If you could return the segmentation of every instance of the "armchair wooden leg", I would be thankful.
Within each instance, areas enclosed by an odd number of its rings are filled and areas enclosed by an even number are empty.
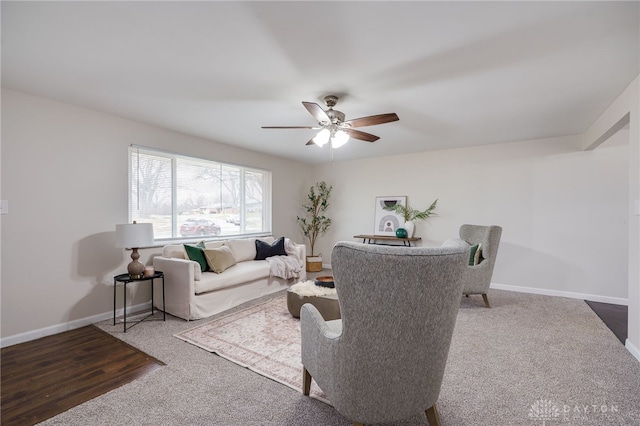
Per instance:
[[[304,366],[303,367],[303,395],[308,396],[309,396],[310,392],[311,380],[312,378],[310,374]]]
[[[429,425],[430,426],[439,426],[441,425],[438,412],[437,411],[435,403],[433,406],[426,410],[426,414]]]
[[[491,308],[488,298],[487,294],[485,293],[483,293],[482,296],[485,304],[487,308]]]

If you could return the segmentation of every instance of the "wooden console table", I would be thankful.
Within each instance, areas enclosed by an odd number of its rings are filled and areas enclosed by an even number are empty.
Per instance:
[[[399,238],[395,236],[366,235],[355,235],[354,238],[359,238],[363,239],[363,243],[374,244],[379,244],[375,242],[379,240],[382,241],[393,241],[402,242],[404,246],[408,246],[411,247],[411,242],[416,242],[422,239],[419,237],[413,237]],[[387,243],[378,243],[383,245]]]

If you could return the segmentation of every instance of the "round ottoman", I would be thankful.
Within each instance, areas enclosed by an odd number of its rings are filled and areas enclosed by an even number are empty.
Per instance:
[[[287,292],[287,306],[291,315],[296,318],[300,318],[300,310],[303,304],[310,303],[316,307],[326,322],[327,321],[341,319],[339,303],[335,289],[331,289],[317,286],[311,281],[303,283],[299,283],[291,287]],[[313,293],[318,293],[318,295],[310,295]],[[318,287],[316,291],[315,287]]]

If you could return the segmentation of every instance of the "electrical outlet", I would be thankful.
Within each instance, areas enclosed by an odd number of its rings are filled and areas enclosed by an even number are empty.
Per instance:
[[[0,214],[4,215],[8,214],[8,200],[0,200]]]

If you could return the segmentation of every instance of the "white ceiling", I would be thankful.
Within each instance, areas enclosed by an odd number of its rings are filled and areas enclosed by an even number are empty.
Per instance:
[[[640,2],[628,2],[319,2],[14,2],[2,1],[2,86],[71,103],[236,146],[311,163],[328,162],[328,148],[304,145],[315,133],[311,130],[264,130],[261,126],[317,124],[300,101],[321,102],[325,94],[343,96],[335,108],[345,113],[348,119],[395,111],[401,121],[360,129],[382,137],[375,144],[354,140],[332,153],[336,161],[582,133],[640,72]]]

